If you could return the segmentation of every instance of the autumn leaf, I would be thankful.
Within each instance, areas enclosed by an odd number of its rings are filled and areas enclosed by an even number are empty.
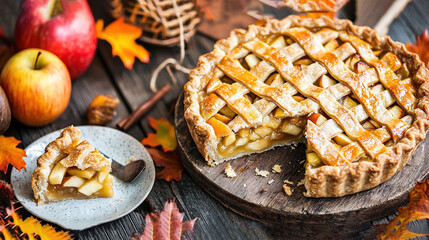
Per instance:
[[[147,138],[146,138],[142,140],[142,144],[145,145],[153,147],[159,146],[161,145],[164,151],[172,151],[176,149],[177,147],[177,142],[174,130],[174,128],[171,123],[167,120],[163,118],[156,120],[150,117],[149,118],[150,126],[156,130],[156,134],[150,133],[148,134]]]
[[[181,180],[183,169],[177,150],[176,151],[164,152],[159,149],[155,148],[147,148],[147,149],[151,156],[154,162],[157,167],[163,167],[165,168],[156,173],[156,179],[164,179],[167,181],[175,180],[177,181]]]
[[[59,239],[66,240],[72,240],[71,236],[66,232],[62,231],[56,231],[52,226],[48,225],[43,225],[36,219],[32,217],[29,217],[24,220],[21,219],[14,209],[7,209],[8,214],[12,221],[8,222],[7,226],[12,229],[16,230],[18,227],[22,234],[26,234],[28,236],[32,236],[36,235],[42,240],[55,240]],[[3,229],[0,225],[1,232],[5,239],[15,239],[17,238],[12,238],[12,234],[8,230],[8,229],[3,226]],[[34,239],[34,237],[29,237],[29,239]]]
[[[399,213],[396,217],[389,222],[385,227],[385,233],[381,234],[376,237],[379,239],[406,239],[423,236],[429,236],[429,234],[421,234],[408,231],[407,224],[413,221],[418,220],[425,219],[429,219],[429,180],[422,183],[418,183],[409,193],[410,200],[408,205],[404,207],[398,209]]]
[[[189,221],[183,222],[184,213],[180,213],[178,207],[174,201],[167,201],[164,205],[164,210],[160,212],[150,213],[147,214],[145,220],[145,226],[143,234],[135,236],[130,239],[135,240],[150,240],[154,239],[159,240],[169,239],[176,240],[180,240],[182,235],[184,231],[192,231],[194,227],[195,222],[198,218],[195,218]]]
[[[11,200],[13,199],[14,195],[14,193],[12,187],[6,182],[2,180],[0,180],[0,219],[2,219],[6,217],[7,215],[6,208],[7,208],[11,207]]]
[[[147,50],[143,47],[134,41],[141,36],[142,30],[130,24],[124,22],[123,18],[120,18],[110,24],[103,30],[104,23],[103,20],[99,19],[96,24],[97,37],[104,40],[108,41],[112,47],[112,56],[119,56],[123,63],[128,69],[132,69],[136,57],[143,62],[149,62],[149,54]]]
[[[418,54],[421,60],[421,61],[425,63],[428,68],[429,66],[429,35],[427,29],[420,35],[421,36],[416,37],[416,44],[406,43],[406,48],[410,51]]]
[[[1,170],[6,173],[9,163],[13,165],[16,169],[20,171],[23,167],[26,171],[25,165],[27,165],[23,159],[26,155],[25,151],[22,149],[15,147],[21,142],[13,137],[5,137],[2,135],[0,135],[0,170]]]
[[[204,14],[203,15],[206,19],[210,21],[214,21],[214,17],[213,14],[210,9],[206,6],[202,6],[201,1],[200,0],[196,0],[196,6],[200,8],[200,12]]]

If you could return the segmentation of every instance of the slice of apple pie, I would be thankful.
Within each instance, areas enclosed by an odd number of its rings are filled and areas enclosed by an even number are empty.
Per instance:
[[[111,170],[111,160],[107,158],[97,150],[88,142],[81,139],[81,133],[78,128],[71,126],[64,129],[58,138],[46,146],[45,153],[40,156],[37,161],[37,167],[32,176],[32,186],[37,204],[40,205],[47,203],[72,199],[84,199],[100,197],[113,197],[113,177],[109,174]]]

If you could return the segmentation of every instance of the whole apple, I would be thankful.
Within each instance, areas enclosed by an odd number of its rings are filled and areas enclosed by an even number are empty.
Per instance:
[[[55,55],[47,51],[40,49],[25,49],[12,56],[6,64],[3,69],[0,76],[0,85],[4,90],[8,98],[12,114],[17,120],[26,125],[33,126],[42,126],[52,122],[56,119],[63,113],[67,106],[71,95],[71,82],[69,73],[64,63]]]
[[[15,34],[16,47],[20,50],[27,48],[39,48],[44,49],[53,53],[63,61],[69,70],[71,78],[75,79],[83,73],[89,66],[94,56],[97,44],[97,40],[94,19],[88,4],[86,0],[24,0],[21,4],[21,11],[16,23]]]

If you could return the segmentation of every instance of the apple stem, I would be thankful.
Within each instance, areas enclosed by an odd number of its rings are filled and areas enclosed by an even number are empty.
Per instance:
[[[39,69],[37,67],[38,60],[40,56],[42,53],[43,52],[39,51],[36,57],[34,68],[35,70]]]

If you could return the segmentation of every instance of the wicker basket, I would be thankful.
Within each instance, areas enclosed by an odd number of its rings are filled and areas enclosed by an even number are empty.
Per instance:
[[[141,40],[148,43],[165,46],[170,46],[178,44],[180,40],[180,36],[179,21],[175,13],[172,0],[111,0],[111,14],[116,18],[124,17],[125,21],[130,23],[143,29],[143,33]],[[184,35],[186,41],[195,34],[197,25],[200,23],[201,18],[194,1],[190,0],[175,0],[179,9],[184,29]]]

